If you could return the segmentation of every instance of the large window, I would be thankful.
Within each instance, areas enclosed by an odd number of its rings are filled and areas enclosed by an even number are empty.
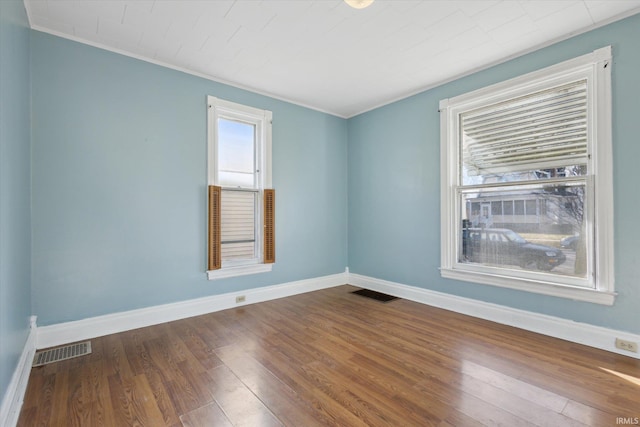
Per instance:
[[[512,288],[604,304],[613,304],[613,217],[611,149],[611,48],[607,47],[583,56],[506,82],[441,101],[442,219],[441,251],[443,277]]]
[[[273,260],[273,190],[268,190],[271,186],[271,112],[221,100],[213,97],[208,97],[208,159],[209,209],[209,249],[208,275],[210,279],[270,271]]]

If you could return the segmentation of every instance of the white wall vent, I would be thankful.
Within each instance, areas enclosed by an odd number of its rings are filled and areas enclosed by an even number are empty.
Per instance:
[[[35,367],[80,356],[89,354],[92,352],[91,347],[91,341],[85,341],[87,342],[76,343],[65,346],[47,350],[38,351],[35,355],[32,367]]]

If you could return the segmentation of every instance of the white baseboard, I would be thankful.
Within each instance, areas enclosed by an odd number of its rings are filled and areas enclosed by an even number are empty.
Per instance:
[[[348,276],[347,272],[331,275],[270,286],[229,293],[128,311],[46,326],[37,328],[37,348],[41,349],[148,326],[195,316],[255,303],[346,284]],[[245,296],[245,302],[236,304],[236,296]]]
[[[32,362],[36,348],[45,348],[200,315],[236,307],[347,284],[374,290],[421,303],[496,322],[639,359],[640,354],[628,352],[618,349],[614,345],[615,337],[634,342],[640,342],[640,335],[615,330],[471,299],[351,273],[347,269],[343,273],[219,295],[151,307],[36,328],[34,322],[22,354],[0,408],[0,426],[16,426],[27,385]],[[245,296],[244,303],[236,304],[236,296]]]
[[[348,278],[350,284],[425,304],[519,328],[549,336],[589,346],[635,358],[640,359],[640,354],[622,350],[615,347],[615,339],[619,338],[629,341],[640,343],[640,335],[573,321],[556,317],[512,308],[504,306],[411,286],[351,273]]]
[[[614,344],[615,337],[634,342],[640,342],[640,335],[596,326],[466,298],[351,273],[347,270],[343,273],[219,295],[117,313],[37,328],[37,334],[33,347],[40,349],[88,339],[241,306],[337,286],[347,283],[393,295],[410,300],[546,335],[640,359],[640,354],[617,349]],[[243,295],[247,299],[242,303],[236,303],[236,297]]]
[[[32,364],[36,348],[37,331],[36,324],[36,316],[31,316],[31,327],[26,341],[24,347],[13,375],[0,406],[0,426],[4,426],[8,427],[16,425],[22,406],[30,374]]]

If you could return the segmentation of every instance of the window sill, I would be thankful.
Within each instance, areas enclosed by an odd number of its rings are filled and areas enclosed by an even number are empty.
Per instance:
[[[496,286],[564,298],[611,306],[614,302],[616,293],[572,286],[555,284],[546,282],[503,276],[464,271],[461,270],[441,268],[441,276],[445,278],[453,279]]]
[[[261,273],[268,272],[272,271],[273,264],[250,264],[252,265],[247,265],[228,267],[224,267],[218,270],[211,270],[207,271],[207,276],[208,280],[215,280],[234,277],[239,276],[255,274]]]

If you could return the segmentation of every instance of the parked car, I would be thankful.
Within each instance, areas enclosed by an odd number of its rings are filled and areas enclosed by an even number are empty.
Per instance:
[[[536,269],[544,271],[549,271],[565,262],[566,257],[562,250],[549,246],[531,243],[512,230],[508,229],[472,228],[465,228],[463,232],[463,255],[466,260],[471,262],[504,265],[517,265],[526,269]]]
[[[579,239],[579,235],[574,235],[561,239],[560,244],[561,248],[576,250],[577,244]]]

